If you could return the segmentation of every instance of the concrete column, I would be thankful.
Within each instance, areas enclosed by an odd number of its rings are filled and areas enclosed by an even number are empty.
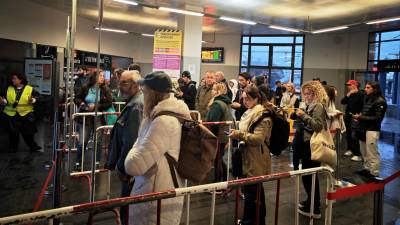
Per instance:
[[[201,60],[202,22],[203,17],[186,15],[184,16],[180,16],[178,20],[178,29],[183,31],[183,40],[182,63],[182,71],[186,70],[190,72],[192,76],[191,77],[193,81],[199,82],[201,76],[200,73]],[[192,8],[190,10],[187,6],[187,10],[200,11]]]

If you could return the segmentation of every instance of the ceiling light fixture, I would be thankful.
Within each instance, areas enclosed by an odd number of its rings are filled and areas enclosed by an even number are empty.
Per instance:
[[[374,24],[383,23],[395,21],[400,20],[400,17],[393,17],[395,18],[390,18],[377,20],[366,22],[366,24]]]
[[[350,27],[347,26],[338,26],[340,27],[335,27],[323,29],[313,31],[311,32],[315,34],[320,33],[329,32],[333,31],[346,29]]]
[[[147,37],[154,37],[154,34],[147,34],[143,33],[140,35]]]
[[[115,29],[107,28],[103,28],[103,26],[101,29],[102,31],[106,31],[120,33],[125,33],[125,34],[129,33],[128,31],[124,30]],[[97,27],[94,28],[97,30],[99,30],[99,28]]]
[[[137,5],[139,4],[136,2],[125,0],[113,0],[113,1],[121,3],[123,3],[136,6]]]
[[[219,18],[219,19],[232,22],[241,23],[251,25],[256,25],[257,23],[252,21],[239,19],[228,17],[222,16],[220,17]]]
[[[272,25],[270,26],[269,27],[269,28],[281,30],[292,32],[300,32],[299,30],[291,28],[284,27]]]
[[[170,8],[164,7],[160,7],[157,9],[164,11],[173,12],[183,14],[195,16],[204,16],[204,14],[202,13],[190,11],[183,10]]]

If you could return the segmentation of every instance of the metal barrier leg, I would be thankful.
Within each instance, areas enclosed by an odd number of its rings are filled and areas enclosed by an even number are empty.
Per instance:
[[[275,208],[275,225],[278,225],[279,208],[280,194],[280,179],[278,179],[277,182],[276,200],[275,205],[276,203]]]
[[[240,192],[240,188],[239,186],[236,190],[235,205],[235,220],[234,224],[237,224],[239,219],[238,217],[239,215],[238,216],[239,212],[239,206]]]
[[[215,189],[212,193],[211,209],[210,214],[211,216],[210,221],[210,225],[214,225],[215,210],[216,196],[216,192]]]
[[[261,193],[261,189],[262,183],[260,184],[255,184],[257,185],[256,198],[256,223],[254,224],[258,225],[260,220],[260,207],[261,203],[260,199]]]
[[[85,137],[86,131],[85,133],[86,127],[86,118],[87,117],[83,116],[82,137],[79,138],[82,138],[81,153],[81,166],[80,164],[81,168],[81,172],[83,172],[84,167],[85,147]]]
[[[228,140],[228,150],[227,165],[227,179],[225,180],[229,181],[229,176],[230,178],[229,174],[230,168],[231,159],[232,149],[232,142],[231,144],[232,140],[230,136]],[[229,125],[229,129],[232,129],[232,125],[233,124]]]
[[[300,189],[299,190],[300,176],[296,176],[295,185],[296,190],[295,191],[295,225],[299,225],[299,215],[298,210]]]
[[[157,200],[157,225],[160,225],[161,223],[161,199]]]
[[[111,186],[110,182],[111,184],[111,172],[110,169],[107,173],[108,177],[107,181],[108,179],[107,190],[107,198],[109,201],[110,197],[111,187],[109,186]]]
[[[327,199],[327,205],[325,211],[325,225],[331,225],[332,221],[332,208],[333,200],[331,200]],[[335,182],[333,181],[334,179],[332,176],[328,175],[327,178],[327,193],[331,193],[334,192],[334,186]]]
[[[186,225],[189,225],[190,223],[190,198],[191,200],[190,196],[191,197],[189,193],[186,197],[187,202],[186,207]],[[188,181],[189,180],[185,179],[185,187],[188,187]]]
[[[313,224],[314,216],[313,218],[315,203],[314,205],[315,195],[315,189],[316,177],[316,173],[313,173],[312,176],[312,184],[311,195],[310,210],[309,208],[310,216],[310,225],[314,225]]]
[[[383,225],[383,209],[384,193],[384,189],[374,192],[374,216],[373,225]]]

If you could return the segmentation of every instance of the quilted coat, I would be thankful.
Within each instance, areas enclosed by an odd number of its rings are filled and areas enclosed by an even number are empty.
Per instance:
[[[190,113],[188,107],[182,100],[177,100],[174,96],[169,96],[171,97],[158,103],[152,111],[150,117],[143,120],[139,131],[139,135],[137,140],[128,154],[125,161],[125,169],[128,174],[135,177],[135,182],[130,196],[173,189],[174,186],[168,163],[164,154],[167,152],[178,161],[180,149],[181,133],[181,125],[175,117],[164,115],[152,119],[154,115],[162,111],[171,111],[182,115],[190,119]],[[129,214],[129,225],[149,225],[156,224],[157,218],[157,201],[143,203],[130,205]],[[183,202],[183,197],[179,197],[162,200],[161,220],[161,224],[166,225],[179,225],[182,212]],[[179,185],[182,186],[182,180],[176,172]]]

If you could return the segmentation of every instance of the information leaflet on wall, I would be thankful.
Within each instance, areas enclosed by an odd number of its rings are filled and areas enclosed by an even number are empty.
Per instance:
[[[168,74],[172,78],[179,78],[180,74],[181,61],[182,41],[182,31],[170,30],[156,30],[154,37],[153,62],[153,71],[163,71]]]
[[[30,85],[41,94],[46,95],[51,95],[52,85],[52,68],[53,62],[52,60],[36,59],[25,59],[25,74],[27,78],[28,82],[29,86]]]

